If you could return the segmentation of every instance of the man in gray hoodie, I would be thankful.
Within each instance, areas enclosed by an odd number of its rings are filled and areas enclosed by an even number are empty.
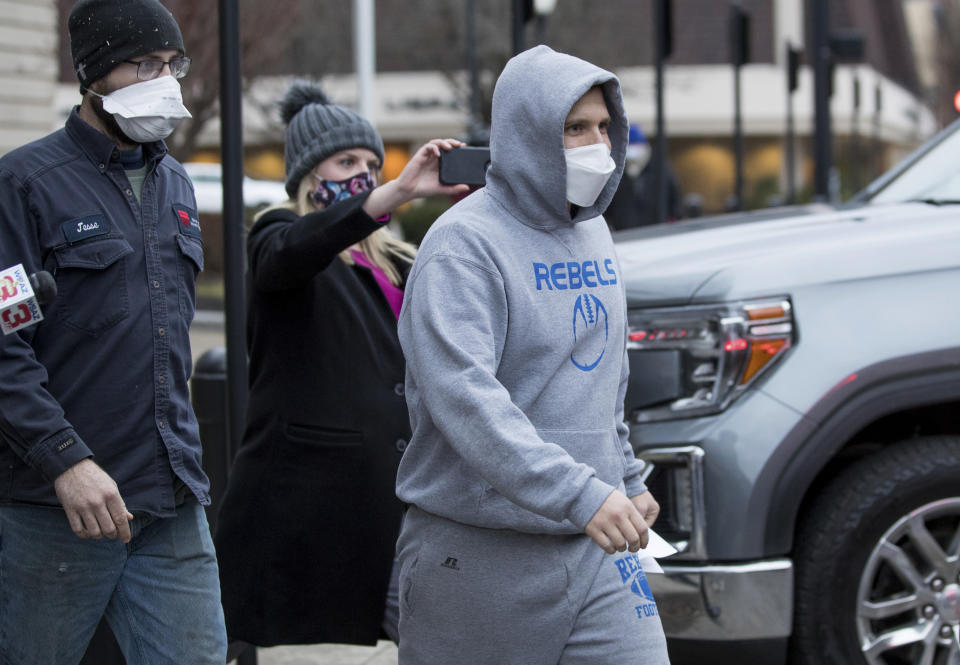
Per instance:
[[[618,79],[612,74],[582,60],[538,46],[508,61],[494,91],[490,164],[485,186],[450,209],[429,229],[407,283],[398,332],[407,362],[406,392],[413,433],[398,470],[397,493],[409,506],[398,544],[401,567],[400,665],[543,665],[591,663],[660,665],[668,662],[665,639],[655,603],[637,556],[659,509],[641,479],[643,464],[634,458],[622,412],[627,380],[625,293],[612,241],[602,214],[616,190],[623,167],[628,130]]]

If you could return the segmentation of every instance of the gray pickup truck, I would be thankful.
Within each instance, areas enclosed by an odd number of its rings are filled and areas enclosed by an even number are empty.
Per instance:
[[[662,562],[666,574],[650,576],[675,663],[838,665],[960,665],[960,121],[956,122],[840,209],[812,206],[676,223],[614,234],[629,299],[631,379],[626,402],[637,456],[649,461],[647,482],[663,507],[656,529],[681,551]]]

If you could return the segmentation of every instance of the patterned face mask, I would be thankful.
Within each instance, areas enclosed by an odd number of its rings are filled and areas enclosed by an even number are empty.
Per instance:
[[[319,208],[325,208],[336,202],[374,188],[373,178],[369,172],[365,172],[341,181],[335,181],[322,179],[315,173],[313,174],[318,182],[309,195]]]

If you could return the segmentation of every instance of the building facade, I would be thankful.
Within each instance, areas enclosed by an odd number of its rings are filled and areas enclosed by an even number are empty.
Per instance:
[[[487,0],[476,4],[476,16],[466,16],[467,2],[376,0],[376,93],[372,119],[388,144],[387,176],[395,174],[418,143],[435,136],[465,137],[471,121],[466,49],[468,24],[475,32],[481,114],[488,118],[490,93],[497,73],[511,53],[509,0]],[[865,41],[862,60],[835,66],[831,112],[839,199],[848,197],[934,132],[937,127],[924,92],[904,5],[900,0],[830,0],[831,31],[858,30]],[[665,127],[669,159],[684,193],[699,195],[704,212],[722,212],[734,188],[734,73],[730,60],[729,21],[731,2],[673,0],[673,49],[665,67]],[[788,96],[786,62],[788,45],[809,52],[809,2],[802,0],[739,0],[749,17],[750,59],[740,70],[746,208],[756,208],[782,200],[787,189],[786,136],[788,111],[793,114],[795,186],[801,200],[810,195],[813,172],[814,89],[811,68],[804,58],[797,90]],[[297,27],[287,35],[281,57],[247,83],[243,114],[247,171],[258,177],[282,178],[282,131],[273,103],[296,75],[319,79],[335,102],[356,107],[357,99],[349,2],[276,0],[277,11],[299,11]],[[656,129],[653,0],[609,0],[603,3],[559,2],[550,16],[529,23],[523,36],[528,44],[542,42],[614,70],[622,80],[627,113],[652,139]],[[61,46],[61,81],[53,122],[56,126],[78,98],[66,46]],[[219,128],[215,119],[207,124],[186,159],[218,160]],[[257,41],[254,33],[251,48],[276,48]],[[72,0],[55,0],[65,12]]]
[[[54,102],[59,77],[58,56],[58,14],[56,0],[5,0],[2,5],[3,20],[0,24],[0,95],[0,154],[50,133],[56,112]]]

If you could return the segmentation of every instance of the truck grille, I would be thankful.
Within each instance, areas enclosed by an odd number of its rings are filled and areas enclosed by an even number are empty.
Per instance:
[[[648,464],[644,472],[644,482],[660,505],[661,511],[654,527],[657,532],[679,550],[678,558],[691,558],[705,556],[705,508],[703,502],[703,477],[702,468],[704,452],[699,446],[679,446],[674,448],[658,448],[638,451],[637,456]]]

